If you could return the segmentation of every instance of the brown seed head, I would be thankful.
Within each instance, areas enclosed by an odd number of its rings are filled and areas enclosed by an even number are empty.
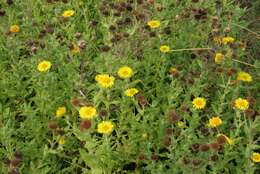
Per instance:
[[[192,165],[195,167],[197,167],[201,162],[201,161],[197,159],[193,159],[192,161]]]
[[[170,122],[173,123],[177,123],[178,122],[180,118],[177,114],[175,110],[170,110],[168,113],[168,117]]]
[[[226,143],[226,139],[225,136],[221,135],[220,134],[217,138],[217,143],[221,145]]]
[[[171,128],[166,128],[166,131],[165,132],[167,136],[169,136],[173,134],[173,129]]]
[[[211,156],[211,160],[214,162],[218,161],[219,158],[218,155],[214,154],[216,155],[213,155]]]
[[[189,159],[185,157],[182,158],[182,162],[184,165],[188,165],[190,163],[190,159]]]
[[[220,146],[218,142],[214,142],[210,144],[210,146],[212,149],[213,150],[218,151],[220,148]]]
[[[80,106],[81,103],[79,99],[74,98],[74,99],[71,100],[71,104],[76,107]]]
[[[52,130],[55,130],[59,127],[57,123],[53,121],[52,121],[48,123],[48,128]]]
[[[89,120],[82,120],[80,124],[80,130],[83,131],[84,131],[90,128],[91,126],[91,121]]]
[[[191,148],[192,152],[197,153],[199,150],[200,145],[197,143],[195,143],[191,145]]]
[[[204,144],[200,146],[200,150],[203,152],[207,152],[210,148],[210,146],[208,144]]]
[[[164,138],[162,142],[166,147],[167,145],[167,147],[171,145],[171,138],[167,136],[165,137]]]

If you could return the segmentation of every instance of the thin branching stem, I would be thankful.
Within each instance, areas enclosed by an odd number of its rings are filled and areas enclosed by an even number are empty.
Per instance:
[[[214,50],[211,48],[187,48],[183,49],[180,49],[170,50],[170,52],[176,52],[189,51],[194,51],[207,50]]]

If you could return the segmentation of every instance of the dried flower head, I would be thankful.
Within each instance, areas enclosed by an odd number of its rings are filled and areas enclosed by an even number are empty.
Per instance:
[[[211,147],[207,144],[203,144],[200,146],[200,150],[203,152],[207,152],[210,148]]]
[[[230,138],[228,137],[224,134],[218,134],[217,142],[220,144],[222,144],[226,142],[230,145],[231,145],[235,142]]]
[[[90,128],[91,126],[91,121],[89,120],[82,120],[80,124],[80,130],[83,131],[84,131]]]

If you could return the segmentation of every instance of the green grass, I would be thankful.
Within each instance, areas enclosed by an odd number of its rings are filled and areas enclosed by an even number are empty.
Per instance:
[[[0,16],[0,167],[0,173],[55,174],[83,173],[88,174],[121,174],[125,173],[166,174],[192,173],[201,174],[208,173],[253,174],[259,172],[259,164],[251,159],[253,152],[259,152],[260,109],[259,105],[260,71],[260,64],[257,53],[259,31],[243,16],[252,14],[242,7],[230,0],[224,0],[220,2],[200,0],[197,4],[191,0],[180,1],[158,0],[154,2],[146,0],[141,4],[136,0],[126,3],[127,7],[116,10],[103,2],[113,2],[117,7],[123,0],[104,1],[94,0],[54,1],[50,3],[40,0],[16,0],[10,6],[4,1],[0,1],[0,10],[5,11],[5,15]],[[78,113],[82,106],[93,106],[97,112],[96,117],[91,120],[91,128],[82,130],[83,120]],[[114,85],[110,88],[101,88],[94,78],[99,74],[109,74],[115,77]],[[231,36],[235,39],[234,43],[225,45],[214,42],[212,35],[213,27],[219,29],[219,37]],[[114,130],[105,136],[97,132],[97,127],[104,119],[113,122]],[[117,74],[118,68],[129,65],[135,74],[129,79],[121,79]],[[241,111],[234,107],[234,101],[239,98],[245,98],[249,103],[249,109]],[[195,97],[204,97],[207,102],[205,109],[198,110],[193,107],[192,102]],[[253,78],[252,82],[236,81],[240,71],[248,72]],[[37,66],[43,60],[51,61],[52,67],[46,72],[38,71]],[[223,123],[216,128],[208,127],[209,119],[218,115]],[[129,97],[124,94],[125,89],[136,87],[140,91],[133,97]],[[233,144],[219,142],[218,133],[222,133],[233,140]],[[150,30],[146,23],[151,20],[160,20],[161,26]],[[222,64],[215,64],[214,59],[215,53],[223,52],[224,58]],[[66,107],[66,114],[60,118],[56,118],[56,110],[62,106]],[[65,20],[62,15],[65,10],[74,10],[75,14]],[[21,30],[16,33],[9,33],[10,26],[17,24]],[[168,45],[172,51],[165,53],[160,52],[160,45]],[[73,44],[80,46],[80,52],[74,55],[71,49]],[[207,145],[211,146],[216,141],[219,149],[210,148],[203,151]],[[239,44],[251,41],[244,50]],[[111,49],[106,52],[102,49],[105,44]],[[116,26],[116,31],[110,32],[111,25]],[[170,68],[176,68],[178,72],[170,73]],[[115,13],[122,10],[119,17]],[[130,22],[122,22],[127,18]],[[59,141],[64,138],[64,144]],[[218,22],[213,25],[214,19]],[[229,32],[223,32],[230,28]]]

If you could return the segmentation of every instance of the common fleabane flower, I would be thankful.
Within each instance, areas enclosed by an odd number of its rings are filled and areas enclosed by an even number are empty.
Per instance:
[[[97,75],[95,78],[95,79],[99,85],[100,86],[104,88],[111,88],[114,84],[115,78],[112,76],[108,74],[99,74],[101,75]]]
[[[160,21],[156,20],[152,20],[148,22],[147,25],[151,28],[158,28],[160,25]]]
[[[96,109],[94,107],[90,106],[83,106],[85,107],[81,107],[79,111],[80,117],[84,119],[91,119],[95,117],[96,117]]]
[[[119,69],[117,73],[119,77],[127,79],[128,78],[132,77],[133,76],[133,72],[132,68],[131,68],[127,66],[124,66],[120,68]]]
[[[56,117],[59,118],[63,116],[64,116],[64,115],[66,112],[66,107],[62,106],[64,107],[59,107],[56,111]]]
[[[112,122],[110,121],[104,121],[98,124],[98,128],[97,129],[98,133],[105,134],[110,134],[113,130],[114,127]]]
[[[192,102],[194,108],[197,109],[201,109],[205,108],[206,104],[206,99],[201,97],[196,97]]]
[[[52,63],[51,65],[51,62],[44,60],[40,62],[37,67],[38,71],[43,72],[44,72],[48,71],[51,67]]]
[[[243,111],[249,108],[249,102],[245,99],[239,98],[237,99],[236,99],[234,103],[235,105],[234,104],[235,108],[236,108]]]
[[[129,88],[131,89],[127,89],[125,92],[125,95],[129,97],[133,97],[135,95],[139,92],[139,90],[135,88]]]
[[[65,18],[68,18],[74,15],[75,13],[75,11],[73,10],[67,10],[65,11],[64,11],[62,16]]]

